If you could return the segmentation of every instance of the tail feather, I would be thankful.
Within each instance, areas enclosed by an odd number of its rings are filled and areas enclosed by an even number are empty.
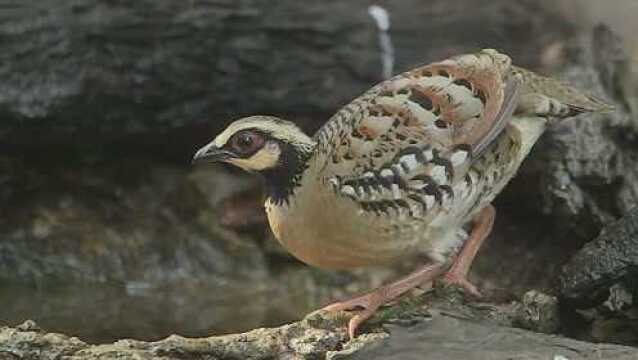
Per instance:
[[[614,106],[599,98],[581,91],[566,83],[558,80],[542,76],[525,69],[513,67],[513,72],[523,77],[523,86],[520,104],[517,110],[517,114],[523,114],[562,118],[574,116],[578,114],[591,112],[606,113],[614,111]]]

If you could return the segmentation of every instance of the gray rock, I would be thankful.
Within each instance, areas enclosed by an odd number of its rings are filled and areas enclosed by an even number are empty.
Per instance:
[[[638,349],[616,345],[594,344],[531,332],[498,325],[482,316],[480,312],[466,313],[450,312],[436,302],[426,311],[417,303],[407,301],[394,308],[387,309],[367,327],[369,332],[365,332],[352,341],[348,341],[344,326],[348,316],[344,314],[311,314],[301,321],[274,328],[253,330],[246,333],[190,339],[175,335],[159,341],[147,342],[132,340],[121,340],[111,344],[89,345],[79,340],[64,335],[44,332],[31,321],[14,328],[6,327],[0,328],[0,357],[10,359],[81,359],[199,359],[203,358],[220,359],[367,359],[491,359],[586,359],[593,358],[616,359],[633,359],[638,357]]]
[[[45,144],[80,145],[95,152],[96,144],[110,144],[113,139],[123,140],[131,147],[140,146],[139,137],[125,137],[126,134],[144,134],[157,145],[166,143],[166,131],[189,126],[204,126],[220,129],[231,117],[260,112],[310,118],[308,129],[314,129],[340,106],[381,79],[382,70],[377,27],[368,13],[369,0],[357,0],[345,2],[333,0],[312,4],[289,0],[281,1],[275,6],[269,1],[207,1],[175,2],[168,0],[142,0],[131,3],[115,3],[93,0],[80,3],[57,0],[9,0],[2,5],[8,15],[0,17],[0,36],[4,39],[0,71],[0,139],[3,144],[31,148]],[[427,7],[417,0],[384,4],[393,20],[390,33],[395,46],[396,72],[423,62],[483,46],[495,47],[511,53],[522,66],[538,63],[541,48],[566,33],[571,27],[558,16],[533,2],[446,0],[431,1]],[[172,140],[174,146],[188,147],[177,138]],[[192,133],[186,139],[203,138],[197,133]],[[466,11],[471,4],[473,12]]]
[[[544,294],[535,290],[529,290],[523,297],[522,302],[515,305],[514,312],[513,324],[519,327],[538,332],[551,334],[557,333],[560,328],[560,319],[558,299],[554,296]]]
[[[564,121],[550,128],[536,148],[532,158],[525,163],[519,178],[537,179],[534,192],[516,186],[528,186],[527,182],[514,180],[513,193],[521,194],[540,195],[541,201],[530,198],[527,204],[538,204],[543,213],[550,215],[554,225],[554,236],[584,241],[592,240],[604,225],[625,214],[638,203],[638,114],[633,106],[628,105],[638,99],[638,93],[628,89],[638,87],[638,78],[632,62],[624,52],[620,40],[607,27],[599,26],[594,31],[592,36],[585,36],[579,41],[574,41],[567,52],[567,67],[558,75],[579,88],[585,89],[615,104],[615,111],[607,114],[593,114]]]
[[[391,335],[383,346],[362,350],[348,359],[398,359],[405,360],[414,359],[424,360],[431,359],[502,360],[511,359],[540,360],[551,359],[555,360],[596,359],[633,359],[638,357],[638,349],[614,345],[588,343],[550,335],[540,334],[524,330],[505,327],[434,313],[431,321],[418,324],[410,328],[390,327]]]
[[[597,239],[585,245],[564,268],[560,280],[560,289],[562,296],[568,299],[585,301],[589,303],[598,299],[614,285],[624,279],[628,280],[638,275],[638,206],[621,219],[606,227]]]
[[[638,291],[638,284],[636,280],[638,273],[638,206],[621,219],[607,226],[597,239],[585,245],[564,267],[560,277],[560,289],[563,299],[563,308],[566,321],[563,327],[568,334],[581,339],[629,344],[633,345],[638,344],[638,307],[634,299]]]
[[[25,170],[11,174],[17,179],[12,193],[2,207],[6,214],[0,218],[0,281],[22,281],[33,282],[47,280],[98,282],[114,281],[156,284],[160,283],[188,281],[226,282],[232,279],[247,281],[261,281],[266,275],[264,256],[253,241],[226,230],[217,223],[212,202],[240,187],[241,182],[220,171],[205,170],[206,175],[190,174],[183,168],[160,166],[149,168],[141,161],[94,167],[52,167],[48,173],[29,174],[34,170]],[[214,191],[203,189],[210,184],[216,184]],[[35,184],[24,180],[36,175]],[[252,266],[240,266],[245,261]]]
[[[621,311],[635,304],[633,293],[632,289],[627,287],[624,283],[617,283],[609,287],[609,297],[603,304],[606,308],[613,312]]]

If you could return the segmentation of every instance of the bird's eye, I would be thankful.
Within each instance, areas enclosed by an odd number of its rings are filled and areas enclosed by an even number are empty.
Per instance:
[[[234,151],[240,154],[245,155],[250,155],[258,150],[263,146],[264,140],[263,136],[252,131],[243,131],[233,136],[230,144]]]

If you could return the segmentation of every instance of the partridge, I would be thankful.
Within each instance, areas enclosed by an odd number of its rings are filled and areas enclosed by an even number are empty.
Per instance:
[[[272,232],[281,244],[298,259],[315,266],[326,268],[349,268],[393,263],[411,256],[422,255],[428,259],[424,265],[405,277],[360,296],[324,307],[325,311],[356,310],[348,325],[349,337],[354,337],[358,326],[384,304],[396,299],[408,290],[441,277],[448,283],[457,284],[470,293],[478,295],[478,290],[465,278],[481,244],[492,228],[495,212],[491,202],[515,174],[521,163],[548,125],[579,113],[608,111],[612,108],[602,101],[559,81],[513,66],[509,57],[488,48],[477,53],[462,55],[405,72],[375,86],[342,108],[311,138],[291,122],[270,116],[252,116],[237,120],[194,155],[193,163],[225,162],[264,177],[267,196],[265,209]]]

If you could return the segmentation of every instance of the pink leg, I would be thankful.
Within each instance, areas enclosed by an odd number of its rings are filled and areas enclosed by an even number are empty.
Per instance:
[[[443,281],[449,284],[455,284],[460,286],[466,291],[475,296],[480,297],[481,295],[477,288],[466,279],[471,265],[479,249],[487,236],[491,231],[494,222],[495,214],[495,208],[490,204],[481,210],[475,220],[472,230],[461,251],[456,258],[450,269],[444,276]]]
[[[447,264],[441,263],[433,263],[422,267],[398,281],[382,286],[368,293],[345,301],[332,304],[320,309],[320,311],[333,311],[352,310],[356,308],[361,308],[363,309],[350,319],[348,326],[348,333],[351,339],[355,336],[358,326],[373,315],[380,306],[397,298],[406,292],[422,284],[433,280],[442,274],[445,270]]]

